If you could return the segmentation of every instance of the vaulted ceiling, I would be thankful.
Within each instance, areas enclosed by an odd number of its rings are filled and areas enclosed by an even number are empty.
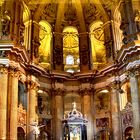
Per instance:
[[[110,11],[112,11],[117,4],[117,0],[24,0],[26,4],[30,9],[34,11],[34,16],[33,18],[37,21],[43,20],[47,20],[54,28],[55,33],[56,32],[58,32],[62,31],[63,27],[68,26],[75,26],[78,28],[79,32],[87,32],[88,30],[89,25],[94,21],[96,20],[100,20],[105,23],[106,21],[110,20]]]

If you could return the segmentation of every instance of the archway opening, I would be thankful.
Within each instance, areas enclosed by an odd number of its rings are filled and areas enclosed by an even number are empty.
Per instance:
[[[25,140],[25,133],[23,128],[22,127],[18,127],[17,130],[17,136],[18,140]]]

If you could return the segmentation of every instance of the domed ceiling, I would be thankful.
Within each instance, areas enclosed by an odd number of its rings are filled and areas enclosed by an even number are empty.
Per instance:
[[[54,27],[54,31],[56,31],[61,32],[65,26],[74,26],[78,28],[79,32],[87,32],[89,29],[89,25],[95,20],[100,20],[103,22],[105,22],[109,20],[110,18],[110,10],[113,9],[115,8],[113,7],[117,4],[117,0],[24,0],[28,7],[34,11],[34,18],[38,21],[42,20],[46,20]]]

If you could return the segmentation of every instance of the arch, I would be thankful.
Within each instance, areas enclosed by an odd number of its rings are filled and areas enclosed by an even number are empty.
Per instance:
[[[39,38],[40,40],[39,55],[39,63],[40,65],[48,70],[52,69],[51,68],[51,62],[50,64],[51,60],[51,53],[52,43],[51,45],[52,39],[52,30],[51,26],[47,21],[43,20],[39,22],[40,26]]]
[[[92,54],[91,52],[92,59],[92,63],[91,61],[93,69],[97,69],[104,65],[106,62],[106,49],[104,45],[104,37],[103,22],[98,20],[96,21],[94,21],[90,26],[90,34],[91,48]]]
[[[78,31],[76,27],[70,26],[68,26],[64,28],[63,31],[63,56],[64,60],[63,58],[64,62],[63,61],[64,65],[64,71],[71,72],[69,73],[78,72],[80,70],[79,63],[81,63],[77,60],[79,60],[79,42]]]
[[[22,127],[18,127],[17,130],[17,136],[18,140],[25,140],[25,132],[23,128]]]

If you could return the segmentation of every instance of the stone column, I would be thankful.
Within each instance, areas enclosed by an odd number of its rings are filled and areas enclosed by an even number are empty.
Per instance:
[[[31,81],[29,82],[28,95],[28,130],[27,139],[30,140],[36,140],[37,135],[34,134],[34,127],[32,126],[35,121],[37,124],[36,116],[37,118],[36,113],[36,109],[37,103],[36,105],[37,97],[36,93],[37,91],[37,84],[35,82]]]
[[[8,119],[9,123],[8,121],[9,125],[8,125],[9,127],[9,131],[8,129],[9,133],[9,140],[17,140],[17,123],[18,119],[17,121],[18,105],[18,80],[19,74],[16,70],[12,69],[9,72],[9,83],[8,87],[9,85],[8,98],[8,111],[9,115],[8,113],[9,121]]]
[[[54,42],[54,46],[53,44],[54,48],[53,55],[53,60],[54,64],[53,62],[53,68],[56,70],[63,70],[64,69],[63,62],[63,38],[62,34],[55,33],[53,37],[54,39],[53,38]]]
[[[94,138],[93,129],[94,125],[93,127],[93,118],[92,111],[91,98],[91,94],[92,96],[91,92],[92,94],[91,90],[86,89],[84,90],[83,91],[83,114],[86,118],[87,117],[88,122],[87,125],[87,140],[92,140]]]
[[[0,77],[0,125],[1,123],[0,130],[0,140],[5,140],[7,139],[6,136],[7,124],[6,126],[7,118],[7,89],[8,77],[8,73],[7,68],[0,68],[0,74],[1,72]]]
[[[63,104],[63,91],[58,89],[57,91],[56,89],[55,96],[55,115],[56,113],[55,118],[56,128],[55,126],[56,134],[56,139],[54,140],[62,140],[63,134],[62,136],[63,131],[62,120],[64,115]]]
[[[81,34],[79,37],[79,50],[80,54],[79,52],[80,56],[80,71],[88,71],[90,68],[91,70],[90,65],[90,54],[89,49],[88,38],[88,34]]]
[[[122,138],[121,130],[120,125],[120,120],[121,120],[120,116],[119,101],[119,96],[118,83],[113,83],[111,86],[111,111],[112,117],[111,115],[112,119],[112,133],[113,131],[112,136],[113,140],[121,140]]]
[[[133,73],[131,71],[129,75],[130,79],[130,84],[131,96],[132,104],[133,118],[133,122],[134,136],[135,140],[140,140],[140,120],[139,122],[140,118],[140,109],[139,102],[140,104],[139,97],[139,93],[138,86],[139,88],[138,81],[137,72]]]

